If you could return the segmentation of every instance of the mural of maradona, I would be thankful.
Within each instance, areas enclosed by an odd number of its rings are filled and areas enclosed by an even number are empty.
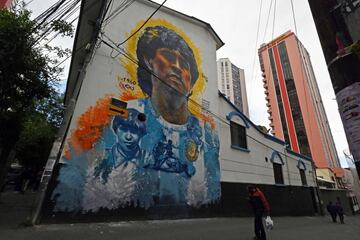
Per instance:
[[[129,117],[114,116],[110,122],[102,128],[102,136],[98,138],[93,148],[83,151],[79,154],[72,153],[67,163],[60,171],[57,188],[53,191],[53,198],[56,202],[55,211],[73,210],[90,211],[96,212],[101,208],[114,209],[131,205],[147,208],[158,204],[199,206],[217,201],[220,197],[219,141],[214,124],[190,109],[189,102],[192,94],[201,95],[200,89],[194,87],[200,76],[197,59],[192,48],[193,43],[189,43],[189,38],[168,22],[152,20],[135,38],[136,54],[139,65],[124,64],[124,68],[129,72],[136,67],[136,82],[143,95],[138,97],[128,89],[122,89],[121,96],[134,96],[128,102]],[[72,183],[67,180],[78,174],[80,176],[75,187],[66,186]],[[70,188],[73,194],[66,195]],[[97,158],[91,161],[90,157]]]

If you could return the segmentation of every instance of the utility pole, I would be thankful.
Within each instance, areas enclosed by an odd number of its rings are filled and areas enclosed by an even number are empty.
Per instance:
[[[315,23],[332,82],[333,88],[335,92],[340,114],[349,146],[351,152],[353,156],[358,175],[360,175],[360,81],[360,29],[358,25],[358,19],[360,19],[360,2],[356,0],[308,0]]]

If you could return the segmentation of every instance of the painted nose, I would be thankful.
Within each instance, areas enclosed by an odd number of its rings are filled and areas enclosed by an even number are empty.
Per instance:
[[[174,73],[180,75],[181,73],[181,68],[180,63],[178,58],[177,57],[174,63],[172,63],[171,68],[173,72],[174,70]]]
[[[132,133],[131,135],[130,131],[126,131],[125,135],[125,139],[129,141],[132,140]]]

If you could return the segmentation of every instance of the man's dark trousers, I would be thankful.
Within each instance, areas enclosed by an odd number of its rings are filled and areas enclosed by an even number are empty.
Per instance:
[[[334,212],[329,213],[331,214],[332,220],[335,224],[337,221],[337,214],[338,213]]]
[[[255,234],[258,240],[266,240],[266,236],[265,229],[264,229],[262,217],[263,217],[263,211],[259,210],[258,209],[255,213]]]

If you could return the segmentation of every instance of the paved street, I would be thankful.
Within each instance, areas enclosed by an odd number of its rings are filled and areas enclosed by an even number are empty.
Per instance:
[[[164,220],[160,221],[140,221],[109,223],[81,224],[65,224],[43,225],[32,227],[26,227],[21,223],[24,223],[27,215],[30,211],[33,198],[33,194],[27,193],[26,197],[22,195],[6,194],[0,206],[1,213],[0,230],[0,240],[24,240],[33,240],[84,239],[88,240],[103,239],[107,240],[114,239],[139,240],[148,239],[165,240],[177,240],[184,239],[189,240],[214,239],[237,239],[252,240],[253,232],[252,218],[223,218],[201,219],[174,220],[168,221]],[[324,239],[329,240],[352,240],[359,239],[360,231],[360,215],[354,216],[346,216],[346,224],[342,225],[332,223],[329,217],[274,217],[275,228],[268,233],[268,239],[273,240],[301,240],[305,239],[310,240]],[[29,202],[22,207],[18,206],[18,211],[14,211],[6,200],[20,199],[15,204],[25,204],[27,199]]]
[[[10,239],[14,240],[21,239],[45,239],[49,240],[64,239],[121,239],[132,240],[155,239],[159,240],[194,239],[200,240],[203,239],[230,239],[252,239],[252,219],[248,218],[218,218],[216,219],[176,220],[168,221],[147,221],[131,222],[88,224],[72,224],[50,225],[42,225],[34,227],[21,227],[10,229],[0,229],[0,239]],[[268,233],[268,239],[285,240],[305,239],[310,240],[314,239],[339,240],[350,240],[359,239],[360,229],[360,215],[353,217],[347,217],[347,223],[344,225],[331,223],[328,218],[322,217],[288,217],[274,218],[275,225],[275,229]]]

